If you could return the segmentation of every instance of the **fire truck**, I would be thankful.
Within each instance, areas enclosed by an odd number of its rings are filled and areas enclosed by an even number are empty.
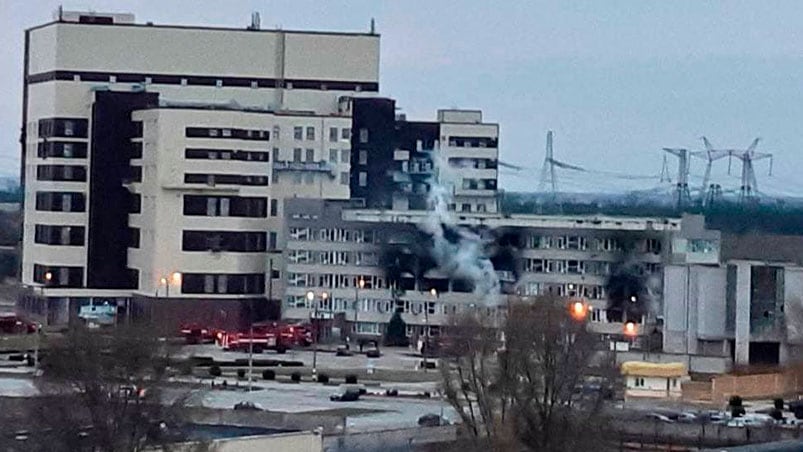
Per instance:
[[[248,352],[253,347],[253,353],[261,353],[265,350],[274,350],[279,354],[284,354],[291,344],[285,341],[281,334],[273,331],[269,332],[264,330],[260,331],[254,329],[252,334],[249,332],[222,332],[219,338],[219,345],[226,351],[233,351]]]
[[[216,342],[219,336],[224,331],[220,329],[212,327],[205,327],[195,323],[188,324],[185,324],[180,327],[180,334],[185,340],[187,344],[213,343]]]

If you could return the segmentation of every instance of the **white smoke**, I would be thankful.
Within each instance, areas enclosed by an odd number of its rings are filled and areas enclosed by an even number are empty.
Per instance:
[[[471,280],[474,285],[474,293],[478,295],[479,300],[486,304],[495,304],[500,290],[500,282],[491,261],[484,253],[484,242],[480,235],[458,225],[449,209],[449,204],[453,202],[453,188],[446,182],[458,180],[450,174],[451,168],[436,146],[432,154],[433,174],[429,181],[430,188],[428,196],[428,201],[432,214],[427,217],[420,227],[433,237],[433,257],[439,268],[450,277]],[[456,232],[459,238],[455,244],[447,240],[445,226]]]

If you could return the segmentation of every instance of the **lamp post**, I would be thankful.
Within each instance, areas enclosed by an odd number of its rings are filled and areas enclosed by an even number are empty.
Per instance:
[[[351,336],[355,338],[354,342],[356,343],[356,338],[358,318],[359,291],[359,290],[364,288],[365,284],[364,277],[360,276],[355,287],[354,315],[353,325],[352,330],[352,334]]]
[[[317,363],[318,329],[318,324],[317,320],[318,314],[318,307],[316,302],[315,304],[315,295],[312,291],[308,291],[306,295],[307,301],[314,304],[313,309],[313,364],[312,374],[315,375],[317,371],[316,369]]]
[[[428,313],[428,306],[429,302],[426,302],[424,308],[424,346],[422,347],[422,351],[424,368],[424,372],[427,373],[428,369],[427,355],[429,347],[429,336]],[[430,289],[430,293],[436,300],[438,297],[438,290],[434,287]]]

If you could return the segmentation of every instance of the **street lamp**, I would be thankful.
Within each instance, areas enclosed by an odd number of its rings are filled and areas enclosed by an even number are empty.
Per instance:
[[[424,308],[424,345],[422,349],[423,360],[424,368],[424,372],[427,373],[428,369],[427,355],[430,344],[429,337],[428,310],[428,306],[429,302],[426,302]],[[434,299],[438,298],[438,290],[434,287],[430,289],[430,293]]]
[[[355,287],[354,315],[354,324],[352,328],[352,335],[355,339],[356,343],[356,338],[358,319],[359,290],[363,289],[365,286],[365,282],[364,277],[360,276]]]
[[[314,377],[317,373],[317,353],[319,334],[318,309],[318,304],[315,300],[315,295],[313,291],[308,291],[306,295],[308,302],[314,304],[313,315],[313,330],[314,334],[313,339],[313,360],[312,371]]]

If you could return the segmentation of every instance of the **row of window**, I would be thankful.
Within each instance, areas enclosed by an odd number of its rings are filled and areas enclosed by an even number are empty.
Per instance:
[[[181,291],[185,294],[263,294],[265,290],[265,275],[262,273],[250,274],[212,274],[190,273],[183,273]]]
[[[358,288],[360,279],[364,282],[362,289],[382,289],[387,287],[385,278],[381,276],[369,275],[325,274],[300,273],[294,272],[288,272],[287,276],[288,286],[299,287],[316,287],[329,289],[348,288]]]
[[[258,162],[268,162],[270,159],[270,154],[266,152],[253,151],[235,150],[186,148],[185,151],[185,158],[190,159],[225,160],[251,161]]]
[[[74,288],[83,286],[83,275],[84,271],[82,267],[66,266],[53,266],[34,264],[33,280],[37,283],[50,287],[62,287],[66,288],[70,287]]]
[[[464,137],[454,136],[449,138],[448,142],[450,147],[471,147],[494,148],[498,148],[498,139],[494,137]]]
[[[267,233],[256,231],[183,231],[182,238],[182,251],[245,252],[266,252],[266,241]]]
[[[497,179],[482,179],[464,178],[462,181],[462,188],[466,190],[497,190]]]
[[[316,309],[323,312],[346,313],[347,317],[355,312],[355,306],[358,313],[368,313],[391,314],[395,312],[422,317],[422,322],[428,315],[455,315],[476,306],[464,303],[445,303],[434,301],[414,301],[399,299],[394,300],[384,299],[362,298],[355,304],[355,298],[316,298],[311,302],[304,295],[288,295],[285,299],[285,308]],[[502,315],[507,308],[503,306],[489,307],[485,310],[488,315]]]
[[[35,243],[53,245],[76,246],[84,246],[85,228],[82,226],[48,225],[38,224],[35,227]]]
[[[37,180],[42,181],[55,181],[78,182],[85,182],[87,179],[87,174],[86,167],[82,165],[37,165]]]
[[[585,250],[609,252],[620,251],[624,248],[616,238],[588,238],[581,236],[552,236],[528,235],[525,240],[524,247],[531,249],[550,249],[573,250]],[[637,250],[641,252],[647,252],[657,254],[661,253],[662,247],[661,240],[656,238],[648,238],[639,242]]]
[[[87,143],[83,142],[44,141],[38,143],[37,150],[37,156],[41,158],[55,157],[58,158],[87,158]]]
[[[527,258],[525,261],[524,271],[531,273],[553,273],[584,274],[604,276],[608,275],[610,272],[611,263],[606,261],[593,261],[573,260],[539,259]],[[635,266],[641,274],[658,274],[661,270],[661,265],[658,263],[640,263]]]
[[[338,242],[373,243],[379,243],[380,237],[372,230],[333,228],[323,228],[316,230],[311,228],[291,227],[289,230],[289,240],[304,241],[311,241],[315,240],[319,241]]]
[[[562,297],[580,297],[601,300],[606,298],[607,294],[604,286],[600,285],[588,284],[562,283],[550,283],[529,281],[524,284],[522,288],[524,295],[530,296],[549,295],[554,295]]]
[[[451,167],[465,169],[497,169],[498,165],[497,160],[484,158],[449,158],[448,162]]]
[[[324,90],[354,91],[358,92],[365,91],[378,92],[378,83],[372,82],[339,81],[329,80],[306,80],[259,78],[250,78],[227,76],[167,75],[163,74],[156,75],[140,73],[120,73],[77,71],[52,71],[43,73],[31,75],[27,78],[29,83],[37,83],[55,80],[99,82],[104,83],[125,83],[191,86],[226,87],[272,88],[295,89]]]
[[[246,140],[269,141],[270,137],[270,131],[266,130],[227,128],[190,127],[185,127],[185,137],[190,138],[212,138],[235,139]]]
[[[288,250],[288,262],[299,264],[347,265],[368,266],[374,266],[379,264],[378,253],[369,251],[322,251],[300,250]]]
[[[53,192],[41,191],[36,193],[36,211],[43,211],[66,212],[84,212],[86,208],[85,194],[77,192]]]
[[[87,138],[88,134],[88,120],[81,118],[45,118],[38,121],[38,136],[41,138],[61,137],[72,138]]]
[[[183,214],[189,216],[209,216],[263,218],[266,217],[267,198],[261,197],[244,197],[234,196],[228,197],[218,196],[184,195],[183,200]],[[273,214],[275,200],[271,200],[271,211]]]
[[[186,173],[184,173],[184,182],[190,184],[206,184],[211,186],[220,185],[232,185],[255,186],[268,186],[268,176],[256,175],[221,174]]]

